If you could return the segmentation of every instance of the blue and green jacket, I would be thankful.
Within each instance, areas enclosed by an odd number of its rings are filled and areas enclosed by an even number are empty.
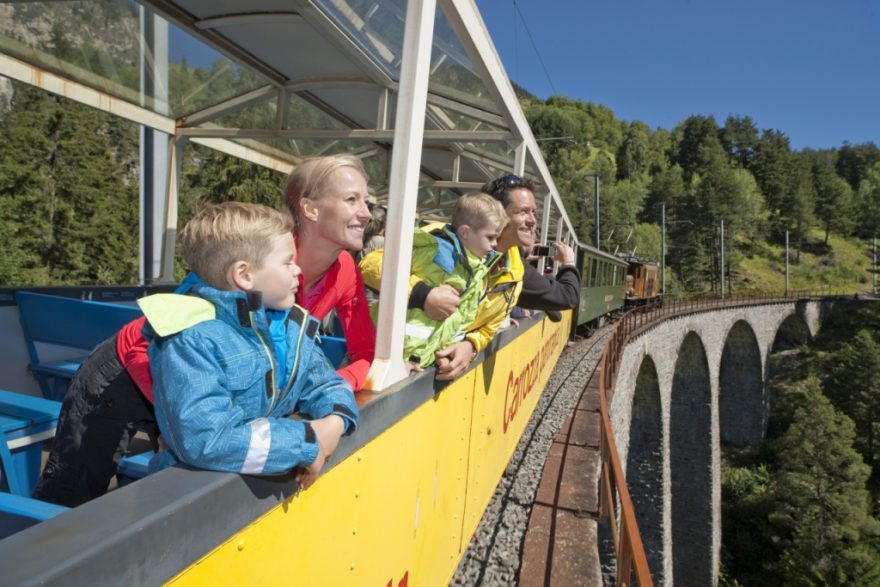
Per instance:
[[[459,304],[455,312],[443,320],[433,320],[419,307],[408,309],[404,341],[404,358],[426,367],[435,362],[435,352],[463,338],[476,317],[480,302],[486,291],[488,273],[494,264],[500,259],[500,255],[493,250],[485,258],[479,258],[464,247],[450,225],[439,227],[434,226],[415,230],[413,240],[411,274],[428,286],[449,285],[459,291]]]
[[[345,420],[346,435],[357,426],[358,411],[350,385],[338,376],[315,342],[319,323],[298,305],[286,312],[267,311],[258,292],[222,291],[198,282],[189,295],[159,294],[138,301],[147,319],[144,334],[150,342],[148,353],[153,377],[157,423],[170,449],[160,452],[149,465],[153,471],[181,462],[199,468],[248,474],[277,474],[311,464],[317,455],[318,441],[308,421],[336,413]],[[293,413],[302,414],[303,419],[288,418]]]

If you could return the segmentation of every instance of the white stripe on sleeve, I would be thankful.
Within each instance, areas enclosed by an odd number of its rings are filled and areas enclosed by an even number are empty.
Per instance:
[[[270,422],[265,418],[259,418],[251,422],[251,435],[248,450],[244,462],[240,471],[243,474],[261,474],[267,461],[271,443],[271,429]]]

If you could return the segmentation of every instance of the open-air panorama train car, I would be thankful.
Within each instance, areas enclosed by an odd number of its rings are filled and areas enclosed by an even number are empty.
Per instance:
[[[0,389],[32,402],[4,412],[4,472],[0,554],[1,584],[219,584],[392,585],[448,583],[487,505],[572,328],[572,311],[555,323],[538,313],[499,334],[462,377],[444,386],[434,380],[433,369],[408,376],[401,357],[412,233],[415,220],[447,218],[456,198],[507,172],[529,177],[536,183],[540,240],[578,242],[553,181],[473,1],[469,0],[143,0],[46,1],[0,3],[0,76],[7,91],[12,84],[35,87],[141,126],[139,219],[129,230],[139,235],[139,282],[42,288],[5,282],[0,299]],[[139,479],[69,511],[27,499],[42,441],[51,438],[59,404],[42,402],[41,395],[58,396],[53,382],[105,335],[138,313],[133,299],[175,285],[175,239],[181,224],[178,190],[184,151],[194,143],[286,174],[306,156],[352,152],[363,160],[379,202],[388,206],[385,256],[376,351],[367,390],[357,393],[362,418],[356,433],[343,439],[315,486],[300,492],[292,476],[262,477],[201,471],[178,466]],[[584,248],[581,258],[585,285],[604,288],[603,300],[586,299],[577,321],[591,320],[622,305],[625,264],[601,252]],[[71,311],[58,298],[80,305]],[[32,423],[17,432],[15,422]]]

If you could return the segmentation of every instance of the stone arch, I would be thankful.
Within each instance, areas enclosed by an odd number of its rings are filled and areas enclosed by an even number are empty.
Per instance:
[[[636,380],[629,431],[629,441],[626,468],[627,485],[633,502],[640,534],[644,544],[652,577],[658,585],[662,583],[663,561],[663,450],[662,409],[658,373],[653,361],[650,356],[643,358]]]
[[[769,411],[769,401],[763,379],[761,354],[757,338],[751,326],[743,319],[734,324],[728,333],[722,353],[720,366],[719,381],[720,436],[722,444],[737,447],[742,447],[760,442],[765,432]]]
[[[715,579],[713,544],[712,435],[712,405],[710,372],[706,353],[702,341],[696,333],[690,332],[684,339],[679,349],[674,371],[671,392],[669,433],[670,437],[671,503],[673,583],[681,585],[712,585]]]
[[[809,327],[800,315],[792,313],[780,325],[778,329],[773,343],[772,350],[774,352],[797,347],[807,343],[811,338]]]

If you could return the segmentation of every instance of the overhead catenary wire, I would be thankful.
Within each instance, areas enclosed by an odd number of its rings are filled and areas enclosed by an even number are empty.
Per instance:
[[[540,52],[523,15],[519,8],[518,4],[516,0],[512,0],[514,9],[520,20],[535,52],[539,62],[542,68],[554,95],[558,95],[558,93],[548,71]],[[516,65],[518,70],[518,62]]]

